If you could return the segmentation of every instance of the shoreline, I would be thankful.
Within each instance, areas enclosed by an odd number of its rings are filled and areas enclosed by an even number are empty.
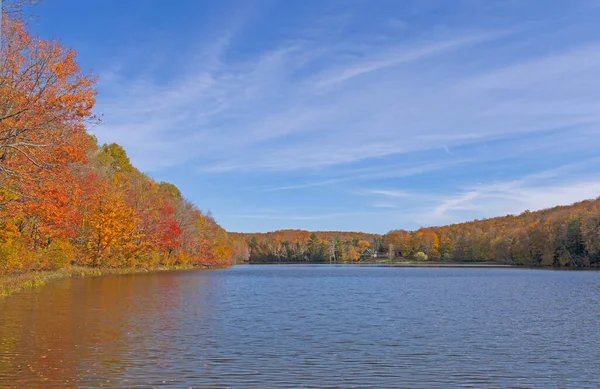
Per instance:
[[[249,262],[240,263],[237,265],[247,265],[251,266],[258,265],[287,265],[328,266],[385,267],[443,267],[450,268],[454,267],[459,268],[513,268],[530,269],[553,270],[572,270],[576,271],[595,270],[600,270],[600,266],[595,265],[578,267],[576,266],[562,266],[540,265],[516,264],[510,264],[498,262],[477,262],[473,261],[461,262],[442,262],[404,261],[396,262],[358,262],[356,263],[332,262]]]
[[[0,275],[0,299],[4,297],[8,297],[15,293],[25,290],[41,286],[51,282],[69,278],[73,278],[94,277],[110,275],[122,275],[171,271],[196,270],[222,268],[215,266],[174,265],[176,266],[161,266],[150,268],[137,267],[129,268],[99,268],[80,266],[72,266],[50,271],[35,271],[16,274],[4,275]]]
[[[428,263],[420,262],[395,262],[393,263],[377,262],[347,263],[339,262],[340,263],[332,262],[333,263],[325,262],[261,262],[259,263],[256,262],[252,263],[242,263],[237,265],[313,265],[336,266],[370,266],[393,267],[474,267],[524,267],[520,265],[496,263],[492,262],[432,262]]]
[[[348,262],[316,262],[294,261],[287,261],[277,262],[273,261],[261,262],[245,262],[239,264],[252,265],[263,265],[294,264],[337,265],[382,265],[386,266],[403,265],[412,265],[433,266],[437,265],[452,266],[478,265],[489,266],[499,266],[503,267],[508,266],[520,266],[520,265],[501,263],[502,262],[486,261],[479,262],[475,261],[428,261],[406,260],[400,260],[398,261],[370,261]]]

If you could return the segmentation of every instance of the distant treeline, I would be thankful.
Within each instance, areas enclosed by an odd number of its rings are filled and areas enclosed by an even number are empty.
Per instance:
[[[249,253],[249,262],[254,263],[318,262],[358,262],[362,256],[375,254],[377,248],[381,248],[383,243],[381,235],[370,234],[357,232],[312,232],[300,230],[281,230],[277,232],[249,234],[235,234],[246,241]]]
[[[513,215],[439,227],[423,228],[416,231],[395,230],[383,235],[341,232],[313,232],[294,230],[286,230],[257,234],[239,234],[247,242],[250,263],[279,262],[350,262],[371,261],[375,258],[385,258],[389,261],[406,259],[428,261],[477,262],[497,262],[509,264],[528,265],[584,267],[600,265],[600,198],[581,202],[568,206],[561,206],[534,212],[527,211],[517,216]]]

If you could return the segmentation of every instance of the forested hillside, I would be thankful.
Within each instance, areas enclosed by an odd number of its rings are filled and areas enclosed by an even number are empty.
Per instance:
[[[394,230],[382,236],[362,233],[332,232],[315,232],[288,230],[259,234],[240,234],[246,241],[249,249],[251,262],[351,262],[370,261],[378,253],[377,257],[385,257],[389,260],[404,260],[474,262],[494,261],[509,264],[577,267],[596,266],[600,265],[600,199],[534,212],[525,212],[517,216],[507,216],[440,227],[424,228],[414,231]]]
[[[441,227],[421,229],[413,232],[398,230],[385,235],[385,245],[391,246],[402,255],[409,257],[420,251],[426,253],[430,259],[440,259],[460,261],[496,261],[512,264],[579,267],[600,265],[600,198],[581,202],[568,206],[561,206],[535,212],[527,211],[517,216],[507,216]]]
[[[120,267],[186,264],[227,266],[237,254],[245,252],[245,242],[237,242],[208,215],[204,214],[182,196],[174,185],[155,181],[132,166],[124,150],[117,144],[99,146],[95,138],[86,132],[87,126],[99,123],[92,112],[96,96],[96,77],[83,71],[78,65],[75,52],[56,41],[48,41],[31,36],[18,12],[5,15],[2,26],[2,56],[0,64],[0,274],[37,270],[57,269],[73,264],[89,266]]]

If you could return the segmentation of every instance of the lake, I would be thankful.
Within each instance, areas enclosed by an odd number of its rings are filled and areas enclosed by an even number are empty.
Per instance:
[[[600,388],[600,272],[505,268],[448,268],[263,265],[204,271],[171,272],[63,280],[0,299],[0,388],[102,387],[111,388],[147,388],[151,387],[200,388]]]

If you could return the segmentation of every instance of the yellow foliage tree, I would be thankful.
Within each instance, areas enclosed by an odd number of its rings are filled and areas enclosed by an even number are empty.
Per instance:
[[[349,246],[345,256],[347,260],[352,261],[350,262],[355,262],[359,260],[361,255],[356,249],[354,246]]]
[[[88,235],[87,249],[92,259],[92,265],[97,266],[101,265],[114,266],[135,266],[135,256],[141,248],[137,243],[140,237],[139,230],[139,221],[133,209],[126,204],[121,194],[111,189],[108,185],[101,183],[99,189],[92,198],[93,204],[88,215],[84,219],[84,226]]]

